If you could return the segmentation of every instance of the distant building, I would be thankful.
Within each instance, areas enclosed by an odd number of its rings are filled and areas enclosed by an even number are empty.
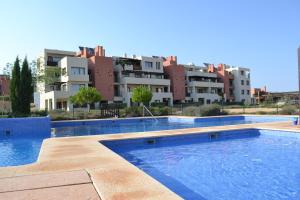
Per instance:
[[[259,104],[265,102],[267,100],[269,92],[268,94],[267,89],[265,85],[264,87],[260,88],[252,88],[251,91],[251,97],[252,97],[254,101],[253,103]]]
[[[9,95],[9,91],[10,77],[7,75],[0,75],[0,96],[7,96]]]
[[[290,103],[295,103],[299,101],[299,92],[297,91],[291,91],[289,92],[269,92],[267,97],[268,101],[275,103],[281,102]]]

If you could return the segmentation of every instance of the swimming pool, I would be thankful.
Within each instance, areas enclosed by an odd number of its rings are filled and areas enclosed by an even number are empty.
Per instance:
[[[248,124],[267,122],[286,121],[291,120],[291,117],[262,116],[261,116],[228,116],[224,117],[218,117],[196,118],[167,117],[154,119],[150,118],[137,118],[113,120],[100,120],[86,121],[52,122],[52,136],[55,137],[78,136],[86,135],[109,134],[121,133],[140,132],[167,130],[190,128],[200,127],[221,126],[227,125]]]
[[[104,142],[102,143],[151,176],[185,199],[196,199],[207,200],[212,199],[225,200],[238,199],[236,200],[255,199],[271,200],[276,199],[300,199],[300,134],[291,132],[251,129],[246,130],[228,131],[200,134],[194,134],[182,136],[174,136],[154,138],[113,141]]]
[[[193,118],[175,117],[165,117],[156,119],[146,118],[142,118],[103,120],[66,121],[52,122],[52,133],[50,136],[50,119],[36,118],[29,118],[3,119],[5,120],[0,127],[0,145],[1,149],[0,154],[0,167],[27,164],[34,162],[38,157],[43,139],[51,137],[82,136],[86,135],[109,134],[152,131],[176,129],[199,127],[228,125],[280,121],[286,121],[291,120],[291,117],[253,116],[230,116],[228,117]],[[7,130],[9,130],[10,134],[6,134]],[[25,119],[25,123],[21,122]]]

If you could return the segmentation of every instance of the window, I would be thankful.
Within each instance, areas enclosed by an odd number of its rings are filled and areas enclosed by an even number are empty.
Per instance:
[[[67,85],[63,84],[65,85],[62,85],[62,91],[67,91]]]
[[[246,77],[249,78],[250,78],[250,72],[247,72]]]
[[[145,68],[153,68],[152,62],[145,61]]]
[[[61,72],[64,77],[66,74],[66,68],[62,68],[62,71]]]
[[[250,95],[250,90],[247,90],[247,95]]]
[[[250,84],[249,80],[247,80],[246,83],[247,86],[251,85]]]
[[[211,104],[211,100],[209,99],[207,99],[206,102],[207,104]]]
[[[85,75],[85,68],[81,67],[71,67],[71,74],[74,75]]]
[[[160,62],[156,62],[156,69],[159,70],[161,69]]]
[[[241,85],[244,85],[244,80],[241,80]]]
[[[49,110],[52,110],[53,109],[52,100],[53,99],[49,99]]]
[[[244,74],[244,71],[242,70],[241,69],[240,73],[243,77]]]
[[[241,94],[244,94],[244,90],[241,90]]]
[[[114,82],[119,82],[119,77],[118,72],[114,72]]]
[[[118,96],[116,97],[120,96],[120,92],[119,87],[118,85],[114,85],[114,96]]]
[[[71,87],[71,91],[78,91],[81,87],[85,87],[85,84],[72,84]]]
[[[48,110],[48,100],[46,98],[45,103],[45,109]]]

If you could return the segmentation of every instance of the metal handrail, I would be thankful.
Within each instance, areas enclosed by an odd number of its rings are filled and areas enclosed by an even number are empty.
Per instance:
[[[157,123],[158,121],[149,109],[144,105],[143,106],[143,117],[144,115],[144,110],[146,110],[153,118]]]

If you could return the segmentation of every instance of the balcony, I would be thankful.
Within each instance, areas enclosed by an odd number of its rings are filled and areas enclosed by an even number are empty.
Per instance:
[[[172,93],[168,92],[153,92],[155,93],[151,93],[153,94],[152,101],[156,99],[171,98],[172,98]]]
[[[192,98],[196,98],[196,99],[200,98],[211,99],[216,99],[220,100],[221,98],[221,96],[215,93],[192,93],[191,96]]]
[[[186,71],[186,76],[197,76],[201,77],[216,78],[217,76],[218,75],[214,73],[210,73],[199,71]]]
[[[47,61],[47,66],[58,66],[58,62],[51,61]]]
[[[224,83],[213,82],[205,81],[190,81],[192,82],[188,82],[188,86],[193,87],[213,87],[220,88],[224,88]]]
[[[132,77],[123,77],[121,80],[122,83],[125,84],[129,84],[146,85],[166,85],[166,86],[170,85],[170,81],[169,79],[157,78],[146,78],[140,77],[142,78]]]
[[[89,82],[89,75],[87,74],[83,75],[67,75],[61,76],[61,82],[73,82],[71,81],[78,82]]]

